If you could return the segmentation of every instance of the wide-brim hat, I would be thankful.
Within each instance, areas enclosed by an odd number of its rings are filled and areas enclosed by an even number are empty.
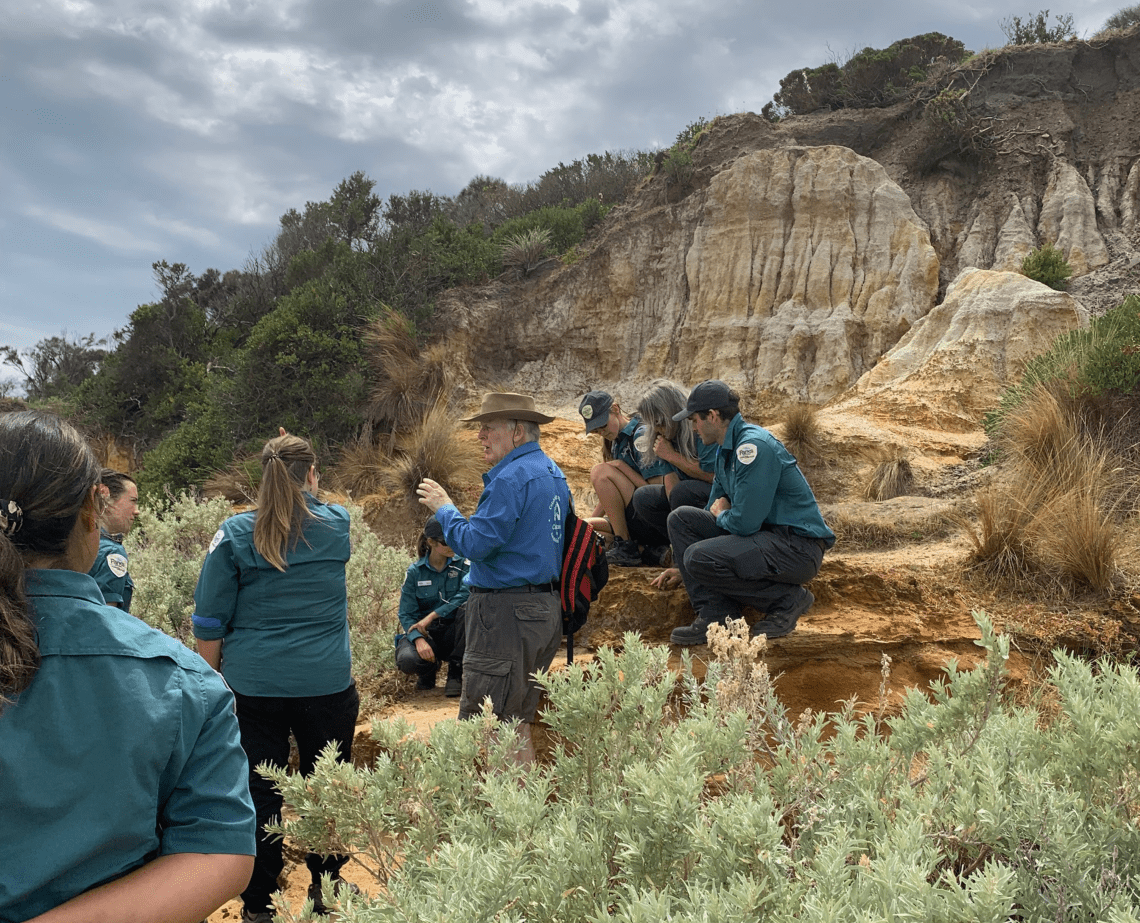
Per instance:
[[[484,422],[503,419],[512,419],[544,424],[553,422],[555,418],[538,412],[535,408],[533,398],[522,394],[492,392],[484,395],[479,413],[467,418],[463,418],[462,422]]]

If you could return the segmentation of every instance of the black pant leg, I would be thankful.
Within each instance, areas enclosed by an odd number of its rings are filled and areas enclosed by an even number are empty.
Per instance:
[[[249,884],[241,895],[246,909],[253,913],[268,911],[270,895],[278,889],[277,879],[284,867],[282,841],[264,834],[264,826],[280,817],[283,800],[272,784],[257,772],[256,767],[265,761],[280,768],[286,766],[289,758],[289,717],[285,701],[276,697],[245,696],[235,692],[241,743],[249,762],[249,785],[257,820],[256,854],[254,868]]]
[[[344,691],[329,695],[298,698],[293,710],[293,731],[298,747],[300,773],[305,776],[310,774],[321,751],[331,742],[337,745],[337,762],[350,762],[352,745],[359,711],[359,696],[354,681]],[[336,875],[347,860],[347,856],[336,855],[326,856],[310,853],[305,860],[314,882],[319,880],[322,874]]]

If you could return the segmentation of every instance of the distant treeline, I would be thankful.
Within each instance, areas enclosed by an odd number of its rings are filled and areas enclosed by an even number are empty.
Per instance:
[[[140,482],[146,491],[175,490],[199,483],[282,425],[311,437],[327,451],[356,437],[370,395],[365,330],[371,323],[397,327],[413,341],[431,336],[437,298],[445,289],[529,271],[544,259],[575,259],[575,249],[615,203],[622,201],[654,165],[654,151],[594,154],[550,169],[532,184],[512,185],[490,176],[477,176],[454,198],[417,190],[382,201],[374,192],[375,182],[359,171],[337,185],[329,199],[284,213],[276,237],[240,270],[193,272],[183,263],[156,262],[153,268],[162,299],[136,308],[108,344],[93,337],[51,337],[21,354],[7,346],[0,358],[20,373],[28,400],[51,404],[93,434],[114,437],[143,456]]]

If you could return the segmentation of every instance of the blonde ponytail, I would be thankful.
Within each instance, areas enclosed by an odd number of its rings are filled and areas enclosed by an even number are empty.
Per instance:
[[[299,542],[305,518],[312,516],[304,497],[304,488],[310,471],[316,462],[316,456],[309,442],[297,436],[282,435],[267,442],[261,454],[263,473],[258,495],[254,532],[254,543],[256,551],[279,571],[285,571],[288,565],[284,555]]]

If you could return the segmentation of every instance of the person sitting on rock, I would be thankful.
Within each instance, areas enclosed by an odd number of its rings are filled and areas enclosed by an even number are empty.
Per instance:
[[[668,530],[679,574],[697,614],[693,624],[673,629],[671,642],[681,645],[705,644],[708,625],[741,617],[742,606],[752,606],[765,616],[751,627],[751,634],[777,638],[793,630],[799,617],[813,605],[814,595],[803,586],[817,575],[825,550],[834,545],[835,535],[823,520],[815,498],[792,455],[776,437],[761,427],[745,422],[739,411],[739,396],[720,380],[708,380],[694,388],[677,420],[693,416],[693,427],[704,443],[719,446],[708,508],[680,507],[668,515]]]
[[[584,419],[586,434],[597,432],[603,436],[603,461],[591,469],[591,483],[598,497],[598,503],[587,521],[600,533],[613,536],[613,544],[607,552],[608,563],[618,566],[641,566],[643,562],[637,527],[631,502],[635,490],[652,482],[663,482],[666,475],[674,471],[672,466],[659,460],[647,465],[642,462],[641,453],[636,446],[638,439],[644,435],[645,427],[638,416],[625,416],[620,405],[607,391],[595,390],[586,394],[580,403],[579,412]]]
[[[396,665],[403,673],[418,675],[417,690],[435,689],[438,670],[441,662],[449,663],[444,695],[457,698],[462,692],[462,664],[465,646],[465,608],[470,589],[466,579],[470,563],[460,557],[445,543],[443,528],[433,515],[425,523],[418,545],[419,559],[408,567],[401,593],[398,616],[403,632],[396,635]]]
[[[672,417],[686,408],[687,391],[667,379],[656,379],[637,405],[637,413],[646,424],[641,444],[637,445],[644,463],[660,461],[673,468],[660,483],[648,484],[635,490],[632,500],[636,523],[647,547],[643,553],[643,564],[664,565],[670,560],[667,521],[670,512],[680,506],[705,507],[711,490],[717,445],[706,446],[695,433],[689,417],[676,422]]]

